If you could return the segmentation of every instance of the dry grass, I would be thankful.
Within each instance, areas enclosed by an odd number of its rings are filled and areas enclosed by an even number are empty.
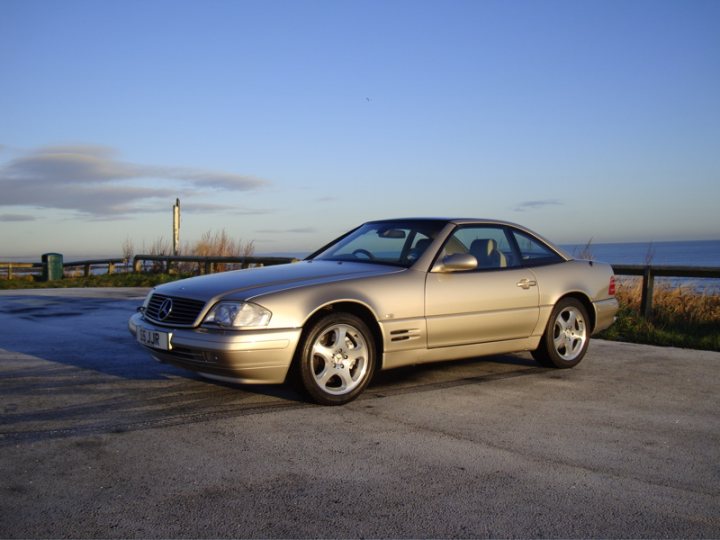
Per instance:
[[[652,318],[648,320],[640,316],[641,291],[642,286],[640,279],[618,279],[617,297],[620,305],[617,322],[609,329],[603,333],[603,338],[660,345],[713,350],[720,351],[720,290],[706,290],[701,292],[691,283],[678,286],[662,281],[656,281],[654,288]]]
[[[698,291],[697,285],[690,282],[678,286],[656,278],[652,303],[652,318],[646,319],[640,315],[640,309],[642,293],[642,279],[636,278],[618,277],[616,295],[620,304],[617,320],[609,329],[602,332],[601,337],[613,340],[659,345],[720,351],[720,289]],[[591,238],[576,257],[594,260]],[[645,265],[652,265],[655,254],[655,248],[651,242],[648,246],[645,256]]]
[[[662,321],[670,323],[695,324],[716,323],[720,332],[720,294],[715,290],[699,292],[693,283],[689,283],[678,286],[656,280],[653,297],[653,317],[655,321]],[[617,297],[620,303],[634,310],[640,311],[642,284],[641,279],[630,279],[628,280],[618,280]]]
[[[212,231],[207,231],[196,244],[189,248],[184,248],[184,254],[207,257],[210,256],[233,257],[251,257],[254,253],[254,244],[252,241],[248,242],[244,242],[240,239],[233,239],[223,230],[214,232]],[[216,264],[216,271],[222,271],[227,270],[227,264]]]
[[[193,244],[183,243],[179,247],[177,255],[184,255],[202,257],[252,257],[254,253],[254,242],[245,242],[240,239],[233,239],[224,229],[217,231],[206,231],[199,240]],[[173,255],[172,243],[163,237],[159,237],[148,247],[143,243],[141,253],[154,256],[168,256]],[[195,274],[199,272],[198,263],[182,262],[177,264],[173,263],[171,272],[185,274]],[[122,247],[124,256],[131,260],[134,252],[134,243],[127,238]],[[153,262],[150,267],[144,269],[153,272],[163,272],[166,268],[166,264],[162,262]],[[224,271],[240,265],[220,264],[215,264],[215,271]]]
[[[135,254],[134,244],[128,236],[124,242],[123,241],[122,248],[122,256],[128,261],[132,261]]]
[[[152,242],[148,248],[143,241],[140,253],[155,256],[163,256],[172,255],[172,246],[170,242],[163,237],[159,237]],[[164,272],[165,264],[159,261],[153,261],[148,268],[148,262],[143,262],[144,270],[159,273]],[[129,253],[134,251],[134,246],[131,240],[127,239],[122,245],[123,253]]]

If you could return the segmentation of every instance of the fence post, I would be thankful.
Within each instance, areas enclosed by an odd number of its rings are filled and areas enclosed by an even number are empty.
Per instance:
[[[640,309],[642,316],[648,319],[652,316],[652,307],[654,283],[654,274],[651,266],[646,266],[643,271],[641,303]]]

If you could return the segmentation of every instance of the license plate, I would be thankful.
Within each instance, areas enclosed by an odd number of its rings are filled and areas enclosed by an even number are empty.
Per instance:
[[[137,341],[141,344],[152,348],[164,350],[170,350],[170,338],[171,334],[149,329],[141,326],[137,326],[136,331],[136,335]]]

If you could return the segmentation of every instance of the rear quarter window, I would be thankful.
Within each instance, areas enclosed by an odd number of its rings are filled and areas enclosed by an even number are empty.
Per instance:
[[[536,266],[552,264],[563,262],[563,258],[544,243],[537,239],[520,231],[513,230],[513,235],[518,247],[522,261],[523,266]]]

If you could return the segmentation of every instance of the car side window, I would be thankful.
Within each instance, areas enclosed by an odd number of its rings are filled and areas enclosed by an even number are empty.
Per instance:
[[[458,229],[453,233],[444,246],[441,257],[459,253],[472,254],[478,261],[478,270],[485,270],[509,268],[518,266],[510,240],[504,227],[496,226],[466,226]]]
[[[513,230],[512,233],[519,249],[523,266],[537,266],[557,263],[563,261],[562,257],[539,240],[520,231]]]

